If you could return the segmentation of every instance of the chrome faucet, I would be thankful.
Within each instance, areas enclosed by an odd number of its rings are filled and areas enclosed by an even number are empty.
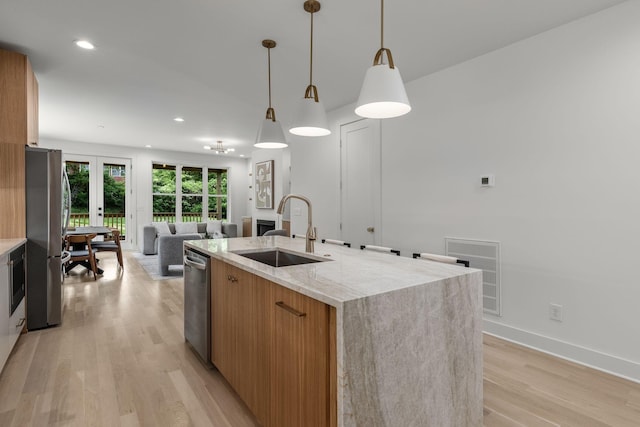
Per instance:
[[[316,239],[316,228],[312,226],[312,206],[310,200],[304,196],[292,194],[289,194],[284,196],[280,202],[276,213],[281,215],[284,209],[286,202],[291,198],[299,199],[303,201],[307,204],[308,208],[308,226],[306,236],[306,246],[305,251],[308,253],[314,253],[314,242]]]

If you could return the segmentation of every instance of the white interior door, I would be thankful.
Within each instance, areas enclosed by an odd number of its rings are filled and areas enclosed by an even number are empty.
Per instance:
[[[131,160],[125,158],[105,157],[65,154],[64,158],[72,190],[72,210],[70,226],[81,226],[86,225],[105,226],[119,229],[123,239],[121,243],[124,249],[131,249],[135,242],[135,219],[132,212]]]
[[[341,239],[352,244],[353,248],[366,244],[380,244],[381,226],[381,175],[380,124],[378,120],[364,119],[341,126]]]

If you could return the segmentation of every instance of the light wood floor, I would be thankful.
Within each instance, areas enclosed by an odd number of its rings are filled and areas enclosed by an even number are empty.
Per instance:
[[[74,272],[65,281],[66,309],[62,326],[28,333],[21,337],[0,377],[0,426],[191,426],[241,427],[258,425],[218,372],[203,366],[184,342],[182,331],[182,278],[153,282],[130,255],[125,253],[125,271],[118,274],[114,255],[101,254],[105,275],[95,281],[89,276]],[[640,426],[640,385],[573,364],[487,336],[484,347],[484,426]]]

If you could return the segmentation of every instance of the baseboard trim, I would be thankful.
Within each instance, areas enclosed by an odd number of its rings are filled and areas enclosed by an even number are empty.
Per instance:
[[[484,318],[484,333],[557,357],[638,383],[640,383],[640,363],[632,361],[552,338],[489,320]]]

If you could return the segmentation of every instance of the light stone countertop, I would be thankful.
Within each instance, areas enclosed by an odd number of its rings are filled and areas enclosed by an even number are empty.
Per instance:
[[[269,280],[335,307],[339,307],[346,302],[398,290],[440,281],[446,279],[474,273],[480,270],[453,265],[363,250],[330,244],[324,244],[316,240],[314,254],[305,254],[305,239],[300,239],[277,236],[223,239],[185,241],[185,245],[204,252],[214,258],[219,259]],[[274,267],[239,255],[233,252],[240,251],[273,249],[278,248],[327,261],[286,267]]]
[[[8,253],[12,251],[27,241],[26,238],[15,238],[11,239],[0,239],[0,256],[3,256]]]

